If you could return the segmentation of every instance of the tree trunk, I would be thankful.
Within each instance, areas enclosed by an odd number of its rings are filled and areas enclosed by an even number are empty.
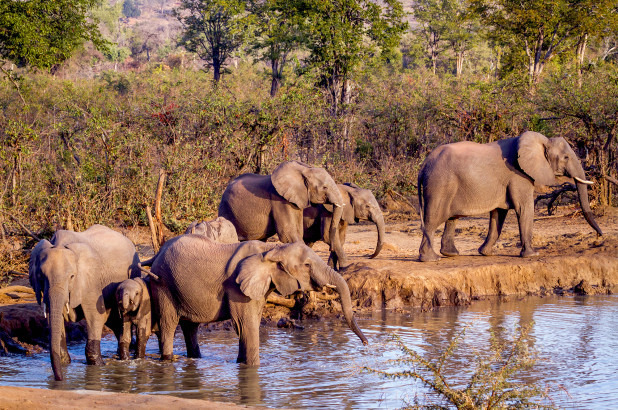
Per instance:
[[[585,55],[587,44],[588,35],[587,33],[582,36],[579,39],[576,50],[576,64],[578,79],[577,85],[580,89],[582,85],[583,66]]]
[[[275,97],[279,90],[281,82],[281,74],[279,70],[279,62],[276,60],[272,60],[271,63],[272,73],[272,77],[270,95],[271,97]]]

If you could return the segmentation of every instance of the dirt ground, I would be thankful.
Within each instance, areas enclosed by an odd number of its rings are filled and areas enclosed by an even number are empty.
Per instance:
[[[431,309],[439,306],[467,304],[479,299],[495,296],[505,297],[573,292],[583,294],[611,293],[618,290],[618,209],[610,208],[597,213],[597,222],[605,234],[600,238],[585,221],[576,206],[560,207],[555,215],[548,215],[545,210],[537,208],[533,243],[540,254],[537,258],[519,258],[519,235],[516,217],[510,212],[496,247],[496,255],[489,257],[479,255],[477,249],[483,243],[488,225],[488,217],[461,218],[458,222],[456,241],[461,256],[443,259],[437,262],[424,263],[418,262],[418,249],[421,241],[420,220],[411,207],[384,213],[387,222],[385,246],[379,256],[372,260],[366,257],[373,253],[377,237],[375,225],[366,223],[350,226],[345,246],[350,264],[341,271],[348,282],[357,314],[385,308],[398,310],[412,308]],[[230,408],[234,406],[157,396],[110,394],[87,392],[39,391],[35,394],[29,389],[0,387],[0,408],[104,408],[121,406],[160,408],[169,407]],[[47,345],[46,324],[25,277],[0,290],[0,350],[16,353],[39,351]],[[326,290],[297,296],[292,299],[267,304],[263,324],[273,326],[301,326],[298,319],[341,314],[341,310],[335,295]],[[144,259],[152,253],[147,230],[125,231],[126,235],[136,243]],[[80,324],[69,326],[69,338],[84,337]],[[329,247],[318,242],[313,249],[326,260]],[[436,242],[438,247],[441,232],[437,231]],[[291,309],[281,304],[294,305]]]

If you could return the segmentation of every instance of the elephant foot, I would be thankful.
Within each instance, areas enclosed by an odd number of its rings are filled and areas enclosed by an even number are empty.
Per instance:
[[[119,344],[118,352],[119,360],[130,360],[129,349],[129,347],[127,343],[121,342]]]
[[[489,246],[483,245],[478,250],[479,253],[485,256],[492,256],[494,255],[494,251],[493,246]]]
[[[459,251],[453,246],[454,247],[445,248],[447,249],[443,248],[440,251],[441,254],[447,257],[452,257],[459,256]]]
[[[422,262],[431,262],[438,261],[441,259],[440,256],[433,252],[431,253],[421,253],[419,257],[419,260]]]
[[[534,257],[539,256],[539,252],[532,248],[524,248],[520,253],[520,257],[526,257],[526,258],[530,257]]]
[[[86,352],[85,350],[87,365],[103,365],[105,364],[101,356],[100,347],[100,340],[88,340],[86,346]]]
[[[173,354],[163,354],[162,353],[160,361],[173,361]]]

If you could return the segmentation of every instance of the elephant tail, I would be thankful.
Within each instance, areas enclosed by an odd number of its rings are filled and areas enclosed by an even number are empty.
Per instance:
[[[421,169],[420,173],[419,171],[417,186],[419,206],[419,210],[418,210],[421,222],[421,231],[425,232],[424,231],[424,207],[423,184],[424,180],[423,175],[423,169]]]

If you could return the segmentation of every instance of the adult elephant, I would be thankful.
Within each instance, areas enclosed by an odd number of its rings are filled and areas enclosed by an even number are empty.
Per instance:
[[[100,344],[103,327],[110,317],[112,310],[116,313],[115,292],[117,284],[134,275],[139,275],[138,264],[139,260],[133,243],[122,234],[100,225],[95,225],[82,232],[60,230],[55,233],[51,240],[40,240],[32,251],[29,263],[29,279],[36,296],[37,301],[49,315],[51,364],[56,380],[63,380],[62,364],[71,362],[67,349],[64,320],[77,321],[85,318],[87,327],[86,359],[88,364],[100,365],[104,364],[101,357]],[[120,332],[119,323],[108,323],[118,336]]]
[[[199,235],[188,234],[176,237],[166,242],[153,261],[151,270],[160,279],[151,281],[153,313],[158,320],[163,361],[173,358],[173,340],[176,327],[180,323],[186,342],[188,357],[201,357],[197,337],[198,324],[231,319],[240,340],[237,362],[252,365],[259,365],[259,330],[263,308],[268,294],[275,289],[285,297],[299,290],[309,290],[327,285],[334,287],[340,295],[343,314],[349,326],[363,342],[368,342],[354,319],[349,289],[344,279],[324,262],[308,247],[301,242],[279,245],[257,241],[251,241],[234,244],[221,244]]]
[[[194,221],[186,229],[185,234],[197,234],[205,236],[215,241],[222,243],[235,243],[239,242],[235,227],[230,221],[222,217],[218,217],[210,221],[200,221],[202,222]]]
[[[313,204],[323,204],[327,207],[334,208],[332,222],[329,228],[330,237],[334,239],[331,244],[331,251],[335,252],[341,265],[345,265],[346,261],[344,252],[336,232],[343,213],[343,197],[334,180],[323,168],[315,167],[296,161],[287,161],[279,165],[271,175],[243,174],[231,181],[223,193],[217,214],[227,219],[235,226],[239,240],[265,240],[277,233],[282,243],[291,243],[303,240],[303,210]]]
[[[385,229],[384,218],[377,200],[371,191],[351,183],[337,184],[344,200],[343,214],[338,226],[339,242],[344,246],[348,224],[357,223],[361,220],[368,220],[376,224],[378,235],[376,247],[370,258],[375,258],[380,252],[384,243]],[[316,242],[321,240],[330,245],[330,228],[332,224],[333,211],[322,204],[303,209],[303,226],[304,230],[303,239],[306,244],[311,247]],[[335,252],[331,252],[329,260],[333,266],[337,266],[337,256]]]
[[[534,185],[555,185],[557,176],[568,176],[574,178],[578,191],[580,203],[585,219],[598,234],[603,235],[591,212],[586,187],[593,182],[587,181],[580,161],[565,139],[561,137],[549,139],[539,133],[528,131],[516,137],[485,144],[470,142],[459,142],[440,146],[428,155],[419,173],[418,183],[423,235],[419,252],[421,261],[434,261],[440,259],[433,249],[433,235],[439,225],[445,223],[440,252],[446,256],[459,255],[454,243],[455,220],[462,216],[476,215],[490,212],[490,222],[488,234],[479,252],[484,255],[493,255],[493,247],[501,232],[508,210],[514,209],[518,218],[522,248],[519,256],[526,257],[539,255],[532,246],[532,231],[534,211]]]

